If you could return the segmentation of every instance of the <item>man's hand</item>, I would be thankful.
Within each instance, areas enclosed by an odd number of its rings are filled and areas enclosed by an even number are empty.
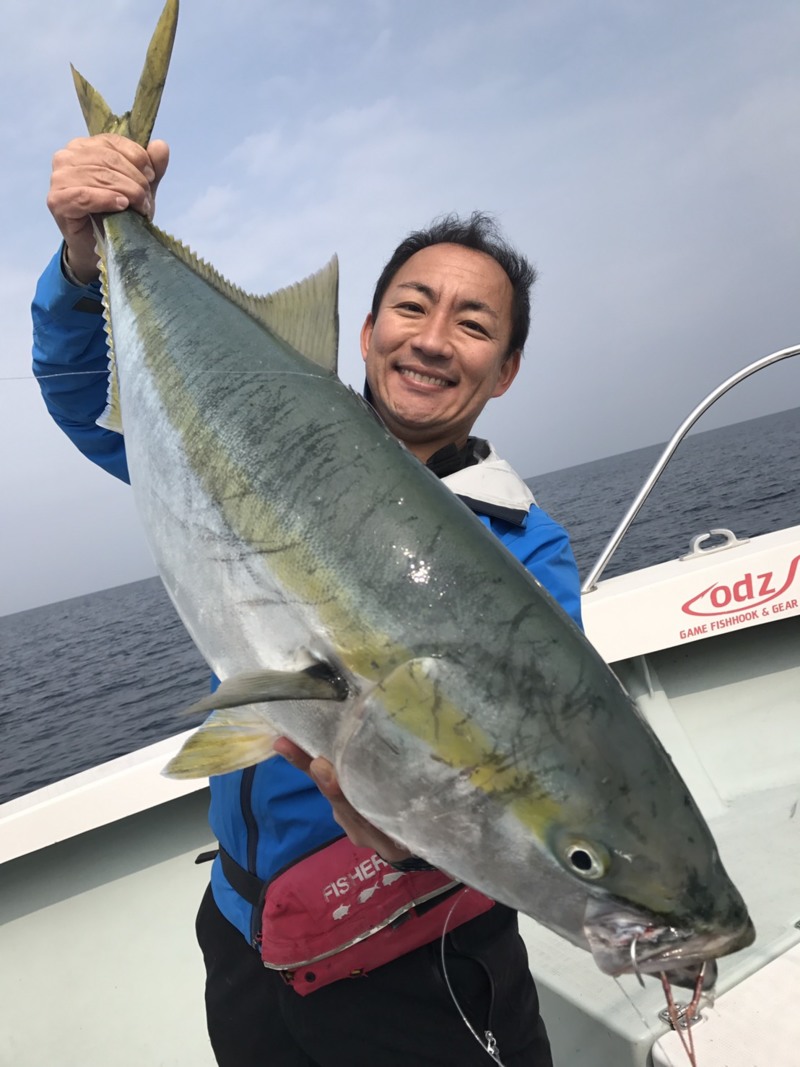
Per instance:
[[[81,282],[87,283],[98,278],[98,269],[91,215],[118,212],[130,207],[148,218],[152,218],[157,187],[167,168],[169,157],[168,145],[162,141],[152,141],[147,150],[120,135],[102,134],[97,136],[75,139],[54,155],[50,187],[47,204],[65,240],[67,261],[71,270]]]
[[[407,859],[411,854],[359,814],[343,795],[333,765],[323,757],[314,758],[283,736],[275,742],[274,749],[289,762],[309,775],[322,793],[331,803],[334,817],[352,843],[358,846],[371,847],[389,863]]]

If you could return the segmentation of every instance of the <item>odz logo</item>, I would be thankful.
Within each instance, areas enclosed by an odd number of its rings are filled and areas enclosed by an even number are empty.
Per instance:
[[[799,554],[790,562],[785,581],[775,577],[775,572],[769,571],[759,574],[746,573],[742,578],[731,585],[715,583],[705,589],[682,605],[682,612],[695,616],[725,615],[740,611],[746,607],[757,607],[783,595],[794,581],[800,560]]]

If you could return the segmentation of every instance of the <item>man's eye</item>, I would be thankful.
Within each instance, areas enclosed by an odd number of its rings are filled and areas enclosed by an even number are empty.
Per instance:
[[[407,301],[409,302],[402,302],[397,305],[398,309],[415,313],[422,313],[423,309],[418,303]]]
[[[482,335],[487,336],[488,332],[483,325],[475,321],[467,320],[462,323],[463,326],[470,331],[479,333]]]

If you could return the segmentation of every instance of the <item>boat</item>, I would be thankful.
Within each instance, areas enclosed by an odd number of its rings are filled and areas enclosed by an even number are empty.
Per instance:
[[[701,531],[679,558],[601,581],[601,574],[667,462],[694,422],[721,394],[758,369],[800,352],[797,345],[751,364],[704,399],[678,429],[583,586],[583,613],[588,636],[624,684],[676,763],[713,830],[725,865],[749,906],[758,934],[753,946],[721,961],[714,996],[704,996],[693,1019],[670,1023],[660,982],[631,975],[613,979],[597,970],[590,956],[523,916],[521,923],[558,1067],[686,1067],[686,1034],[691,1033],[699,1067],[788,1067],[796,1062],[800,980],[800,525],[744,540],[728,530]],[[18,1067],[83,1067],[112,1062],[119,1067],[214,1067],[203,1014],[203,965],[193,934],[193,917],[208,880],[208,866],[195,861],[214,848],[206,820],[208,793],[205,783],[168,781],[159,772],[184,741],[188,731],[0,805],[0,1062]]]

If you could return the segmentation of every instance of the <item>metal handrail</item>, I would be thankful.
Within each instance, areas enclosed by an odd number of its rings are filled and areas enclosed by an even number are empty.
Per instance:
[[[640,491],[598,558],[593,568],[582,585],[581,592],[585,594],[595,589],[599,578],[607,566],[620,543],[681,441],[696,421],[726,392],[741,381],[767,366],[786,358],[800,354],[800,344],[776,352],[752,363],[724,381],[699,404],[685,419],[666,446]]]

